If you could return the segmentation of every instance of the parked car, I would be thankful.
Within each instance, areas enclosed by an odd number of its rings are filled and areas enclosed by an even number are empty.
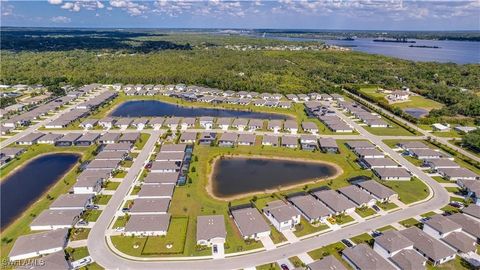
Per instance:
[[[353,247],[354,245],[354,244],[351,240],[347,239],[343,239],[340,241],[348,247]]]
[[[381,210],[377,205],[373,205],[372,207],[376,212],[380,212]]]
[[[125,213],[130,211],[131,210],[127,207],[123,208],[122,207],[122,212],[124,212]]]
[[[281,266],[282,270],[289,270],[289,268],[286,264],[282,264]]]
[[[214,245],[213,248],[213,252],[215,255],[218,251],[218,249],[217,245]]]

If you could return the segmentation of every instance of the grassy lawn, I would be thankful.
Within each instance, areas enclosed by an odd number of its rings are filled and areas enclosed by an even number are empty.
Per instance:
[[[411,218],[398,222],[402,225],[407,228],[421,224],[419,221],[413,218]]]
[[[78,248],[66,248],[65,250],[67,254],[71,259],[72,257],[72,261],[78,260],[83,258],[89,256],[89,253],[87,247],[82,247]]]
[[[95,262],[93,263],[83,267],[79,268],[79,270],[100,270],[104,269],[104,268],[100,266],[100,265]]]
[[[126,254],[134,256],[162,256],[175,255],[179,256],[184,254],[184,247],[186,236],[186,231],[189,220],[187,217],[172,217],[168,231],[166,236],[139,237],[117,236],[112,236],[112,241],[115,247]],[[167,245],[171,245],[171,248],[167,248]]]
[[[384,232],[390,230],[397,230],[396,228],[390,225],[388,225],[377,229],[377,231]]]
[[[452,183],[452,181],[446,180],[442,177],[440,176],[433,176],[432,178],[439,183]]]
[[[446,206],[440,209],[441,210],[445,212],[453,213],[457,213],[461,211],[457,208],[450,205],[446,205]]]
[[[463,259],[457,255],[455,259],[446,263],[437,266],[433,266],[430,262],[427,262],[426,267],[426,269],[431,270],[472,270],[476,269]]]
[[[420,215],[423,217],[430,217],[436,215],[436,213],[432,211],[428,212]]]
[[[384,117],[382,117],[383,120],[387,122],[390,126],[386,128],[364,126],[364,129],[371,133],[372,134],[382,136],[417,136],[417,135],[396,124],[390,120]]]
[[[460,190],[458,187],[445,187],[445,189],[449,192],[453,193],[457,193],[461,191]]]
[[[71,230],[69,240],[72,241],[82,240],[87,239],[90,229],[86,228],[75,228]]]
[[[301,218],[301,223],[297,225],[296,225],[294,233],[297,237],[299,237],[307,235],[324,230],[326,230],[329,228],[328,225],[322,223],[318,223],[314,225],[310,224],[308,221],[303,218]]]
[[[414,202],[419,201],[427,197],[429,193],[427,186],[419,179],[414,177],[409,181],[378,181],[398,193],[399,200],[406,204],[409,204]]]
[[[105,185],[105,189],[108,190],[116,190],[120,184],[120,182],[118,182],[108,181]]]
[[[126,161],[122,161],[121,166],[126,168],[130,168],[132,166],[133,162],[132,160],[124,160]]]
[[[355,211],[358,214],[363,218],[370,216],[377,214],[376,213],[373,209],[368,207],[363,207],[365,208],[356,208]]]
[[[419,108],[424,109],[429,111],[432,109],[438,109],[444,106],[443,104],[419,95],[409,96],[409,101],[396,103],[392,104],[392,106],[397,107],[402,109],[407,108]],[[379,98],[384,98],[386,101],[386,94],[377,91],[378,87],[365,87],[360,89],[360,91],[372,97]]]
[[[363,234],[355,236],[355,237],[350,238],[353,242],[357,244],[364,243],[369,244],[371,247],[373,243],[373,237],[370,235],[366,233],[363,233]]]
[[[308,254],[312,259],[317,260],[323,259],[325,257],[331,255],[335,256],[347,269],[352,269],[348,263],[343,260],[340,253],[342,251],[346,248],[346,246],[340,242],[336,242],[336,243],[331,244],[315,250],[308,252]]]
[[[337,215],[339,216],[334,216],[334,217],[336,224],[341,225],[354,221],[354,218],[350,217],[352,216],[346,215]]]
[[[279,148],[255,146],[248,146],[232,148],[227,148],[203,146],[195,145],[192,161],[190,168],[196,167],[195,172],[190,172],[188,176],[192,179],[186,185],[177,187],[173,196],[169,212],[175,216],[187,216],[191,218],[187,229],[187,240],[185,246],[186,251],[185,254],[190,254],[195,248],[196,223],[194,222],[196,217],[202,215],[222,214],[225,215],[227,234],[225,253],[237,252],[254,249],[263,247],[260,242],[252,241],[244,241],[232,219],[228,217],[228,210],[229,202],[215,199],[208,195],[205,188],[208,184],[208,177],[212,168],[212,160],[216,157],[220,155],[238,154],[301,158],[315,160],[325,160],[336,164],[342,168],[344,173],[336,179],[329,181],[319,181],[300,186],[286,191],[280,191],[274,192],[274,198],[270,194],[256,195],[257,199],[255,202],[256,207],[261,208],[269,201],[277,199],[291,192],[302,191],[305,186],[312,188],[324,185],[328,185],[332,188],[338,188],[348,185],[347,179],[360,175],[373,176],[370,171],[362,170],[355,161],[355,155],[346,148],[343,141],[338,141],[339,147],[343,154],[326,154],[318,152],[309,152],[298,150]],[[231,201],[232,206],[251,202],[254,196],[247,196],[243,198],[237,199]]]
[[[150,136],[150,134],[146,133],[142,133],[141,132],[140,137],[137,141],[134,146],[137,149],[143,149],[144,146],[148,140]]]
[[[124,178],[126,176],[127,172],[128,171],[122,170],[118,170],[115,172],[113,177],[116,178]]]
[[[295,266],[293,267],[301,267],[306,265],[301,261],[299,257],[295,256],[290,258],[289,257],[289,261]]]
[[[2,259],[6,258],[16,238],[22,235],[30,233],[29,225],[36,216],[45,209],[47,209],[52,202],[47,196],[47,192],[52,197],[57,198],[59,195],[67,193],[75,182],[77,174],[78,164],[77,164],[62,178],[63,180],[57,182],[43,195],[33,204],[9,226],[2,230],[2,234],[1,249]],[[82,155],[81,160],[86,160],[91,158],[95,146],[84,148],[75,147],[58,149],[59,151],[64,152],[69,151],[78,153]],[[48,152],[51,151],[58,150],[52,146],[44,145],[39,145],[37,146],[33,146],[37,154],[30,157],[34,157],[44,151]],[[21,162],[17,163],[17,166],[26,161],[28,159],[25,159]],[[3,167],[2,169],[2,175],[3,173]]]
[[[96,222],[99,217],[101,213],[101,210],[86,210],[88,211],[84,212],[83,217],[86,221],[91,222]]]
[[[97,195],[94,200],[94,203],[98,205],[106,205],[108,203],[112,196],[110,195]]]
[[[453,129],[452,129],[449,131],[442,132],[436,131],[431,132],[432,135],[439,137],[457,138],[461,138],[463,136],[457,132]]]
[[[398,208],[398,207],[395,203],[389,202],[378,202],[375,204],[383,210],[386,211],[393,209]]]
[[[278,231],[272,226],[270,226],[271,228],[271,233],[270,237],[275,244],[281,243],[287,241],[287,240],[283,234]]]
[[[116,219],[114,224],[113,227],[114,228],[121,227],[125,227],[126,224],[129,219],[129,216],[127,215],[123,216],[120,216]]]
[[[256,266],[256,269],[259,270],[279,270],[281,269],[279,265],[277,263],[273,262],[272,263],[264,264],[265,265]]]

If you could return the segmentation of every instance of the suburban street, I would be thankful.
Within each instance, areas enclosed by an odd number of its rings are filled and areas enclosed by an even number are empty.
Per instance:
[[[326,233],[273,249],[243,255],[212,260],[200,260],[190,257],[180,257],[160,259],[156,258],[136,258],[137,260],[128,259],[114,253],[109,247],[105,238],[105,233],[115,212],[119,208],[123,198],[127,193],[130,186],[143,166],[154,146],[154,142],[158,136],[152,136],[147,143],[131,169],[89,235],[88,242],[89,252],[95,261],[107,269],[235,269],[251,267],[276,261],[298,255],[338,241],[343,238],[347,238],[377,229],[423,213],[441,208],[449,202],[449,196],[446,190],[437,182],[383,143],[382,138],[371,134],[342,113],[338,113],[343,119],[356,128],[363,138],[370,140],[398,162],[427,184],[431,190],[430,197],[425,201],[404,209],[342,228],[338,230]]]

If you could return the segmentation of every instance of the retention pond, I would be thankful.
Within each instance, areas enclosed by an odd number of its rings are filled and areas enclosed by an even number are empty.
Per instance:
[[[268,191],[272,191],[298,185],[317,180],[336,177],[342,170],[331,164],[326,163],[272,158],[223,157],[216,160],[211,180],[212,194],[215,197],[224,199],[237,197],[248,194]]]
[[[188,107],[155,100],[136,100],[134,101],[128,101],[121,104],[110,113],[110,116],[117,117],[164,117],[168,116],[189,117],[199,117],[203,116],[220,117],[247,118],[256,119],[292,119],[292,117],[284,114],[268,113],[226,109],[206,108],[196,107]]]
[[[48,190],[50,186],[54,184],[72,168],[77,162],[80,156],[76,154],[66,153],[56,153],[41,156],[29,162],[19,169],[14,172],[3,181],[0,186],[1,216],[0,225],[2,230],[18,216],[22,214],[29,206],[37,200]]]

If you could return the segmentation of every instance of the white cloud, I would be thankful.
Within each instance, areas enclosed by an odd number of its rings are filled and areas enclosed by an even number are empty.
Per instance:
[[[58,5],[62,3],[64,1],[62,0],[48,0],[49,3],[54,5]]]
[[[67,17],[63,16],[55,16],[57,17],[52,17],[50,20],[55,23],[66,24],[66,23],[70,23],[71,21],[71,19]]]
[[[14,6],[6,3],[2,3],[1,6],[1,15],[7,17],[5,16],[10,16],[14,15]]]

